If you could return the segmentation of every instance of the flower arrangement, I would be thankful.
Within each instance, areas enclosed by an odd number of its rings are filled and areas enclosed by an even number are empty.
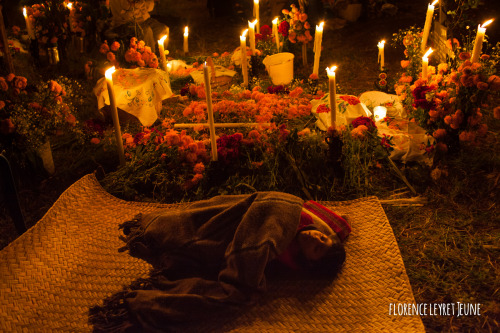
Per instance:
[[[136,37],[131,37],[127,50],[121,42],[115,41],[109,45],[107,41],[104,41],[99,48],[99,52],[106,57],[105,63],[108,63],[117,68],[135,68],[139,67],[158,68],[159,64],[159,61],[155,53],[153,53],[150,47],[145,45],[144,41],[138,41]]]
[[[100,0],[84,0],[82,1],[74,1],[72,4],[69,15],[70,27],[71,32],[76,35],[82,37],[88,36],[91,37],[96,33],[98,26],[110,17],[111,13],[106,3],[110,1]]]
[[[50,47],[61,46],[60,50],[63,54],[66,46],[70,39],[69,16],[70,12],[64,0],[50,0],[44,1],[30,0],[26,0],[21,2],[22,5],[27,5],[27,15],[33,26],[40,50],[40,54],[43,54]]]
[[[404,70],[395,86],[395,90],[409,115],[437,141],[436,148],[441,151],[455,150],[463,143],[478,145],[488,132],[488,128],[483,117],[484,113],[493,108],[489,103],[489,96],[497,94],[500,89],[500,79],[497,75],[496,65],[500,57],[498,48],[500,44],[496,47],[491,55],[483,54],[478,62],[472,63],[470,59],[471,55],[467,47],[461,49],[456,47],[457,55],[455,60],[429,67],[428,77],[422,77],[418,66],[417,57],[420,40],[419,36],[412,33],[406,33],[402,40],[406,48],[405,54],[410,59],[401,63]]]
[[[284,16],[284,20],[280,24],[278,28],[278,32],[280,33],[292,43],[301,43],[306,44],[311,41],[312,41],[313,37],[309,31],[311,27],[307,20],[308,16],[304,11],[305,10],[297,8],[294,4],[291,4],[291,10],[283,9],[282,12]]]
[[[67,97],[67,91],[65,85],[52,80],[38,84],[28,84],[27,78],[10,74],[5,77],[0,77],[0,140],[2,148],[9,151],[18,150],[35,150],[47,141],[51,136],[71,132],[75,134],[82,134],[74,114],[75,110],[71,102]]]

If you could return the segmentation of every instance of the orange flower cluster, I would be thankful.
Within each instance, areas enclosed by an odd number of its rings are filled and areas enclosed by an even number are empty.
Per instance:
[[[429,66],[429,76],[425,78],[420,78],[413,82],[411,75],[403,74],[395,86],[395,90],[399,97],[404,103],[409,112],[422,127],[438,141],[437,149],[448,151],[448,144],[457,140],[475,145],[479,145],[479,140],[487,134],[488,128],[484,122],[482,108],[488,107],[487,103],[489,94],[500,90],[500,79],[487,61],[491,58],[487,55],[482,56],[480,62],[471,63],[469,52],[461,52],[458,57],[461,61],[456,68],[449,68],[449,64],[441,63],[437,67]]]
[[[255,87],[253,91],[245,90],[234,94],[229,91],[224,92],[222,96],[235,100],[225,99],[218,101],[213,104],[214,115],[219,122],[236,122],[234,121],[266,123],[272,121],[273,118],[279,115],[283,116],[288,119],[299,117],[310,114],[312,105],[310,103],[311,96],[305,94],[302,88],[298,87],[293,90],[286,96],[262,93],[260,87]],[[183,111],[183,116],[192,121],[199,122],[206,122],[207,107],[205,101],[192,101]],[[205,98],[205,92],[203,86],[199,86],[191,85],[189,89],[193,95],[197,95],[200,99]],[[218,95],[213,92],[213,97]]]
[[[159,64],[159,61],[156,55],[152,51],[150,47],[145,45],[145,41],[138,41],[136,37],[132,37],[129,44],[129,48],[123,52],[123,48],[119,42],[115,41],[109,46],[107,41],[101,44],[99,51],[102,54],[106,56],[107,61],[117,68],[132,68],[141,67],[158,68]]]
[[[293,43],[299,42],[302,43],[306,43],[311,42],[313,38],[309,30],[311,27],[307,20],[308,18],[307,14],[292,4],[291,6],[291,10],[283,9],[282,12],[285,16],[285,20],[289,22],[288,37],[289,41]]]

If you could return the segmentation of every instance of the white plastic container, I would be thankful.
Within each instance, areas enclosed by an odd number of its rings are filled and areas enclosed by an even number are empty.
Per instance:
[[[285,85],[290,83],[293,79],[293,66],[294,54],[285,52],[279,53],[266,57],[263,62],[270,77],[274,85]]]

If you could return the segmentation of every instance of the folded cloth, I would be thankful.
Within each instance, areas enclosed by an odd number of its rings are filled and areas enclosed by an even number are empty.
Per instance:
[[[181,210],[167,210],[145,215],[138,215],[134,220],[123,223],[126,245],[121,250],[128,250],[131,255],[145,259],[155,267],[150,277],[130,287],[128,291],[106,301],[104,306],[91,309],[91,321],[94,325],[95,330],[128,328],[131,324],[140,324],[142,330],[155,331],[165,331],[171,325],[213,316],[214,312],[251,303],[259,291],[265,290],[265,278],[264,273],[267,263],[285,250],[295,236],[300,218],[303,200],[288,194],[277,192],[260,192],[248,195],[220,196],[191,204]],[[116,312],[113,307],[120,307]]]

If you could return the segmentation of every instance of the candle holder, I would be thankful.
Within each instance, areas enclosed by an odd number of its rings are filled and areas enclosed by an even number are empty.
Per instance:
[[[49,64],[52,65],[57,65],[59,62],[59,53],[58,48],[57,46],[53,46],[48,48],[48,56]]]
[[[388,91],[388,78],[387,71],[384,67],[380,72],[377,79],[374,84],[377,90],[382,91],[387,93]]]
[[[328,145],[328,149],[327,156],[328,164],[332,169],[335,177],[340,178],[344,177],[344,170],[342,166],[342,153],[343,143],[341,138],[341,134],[338,130],[333,128],[329,128],[326,136],[325,141]]]

